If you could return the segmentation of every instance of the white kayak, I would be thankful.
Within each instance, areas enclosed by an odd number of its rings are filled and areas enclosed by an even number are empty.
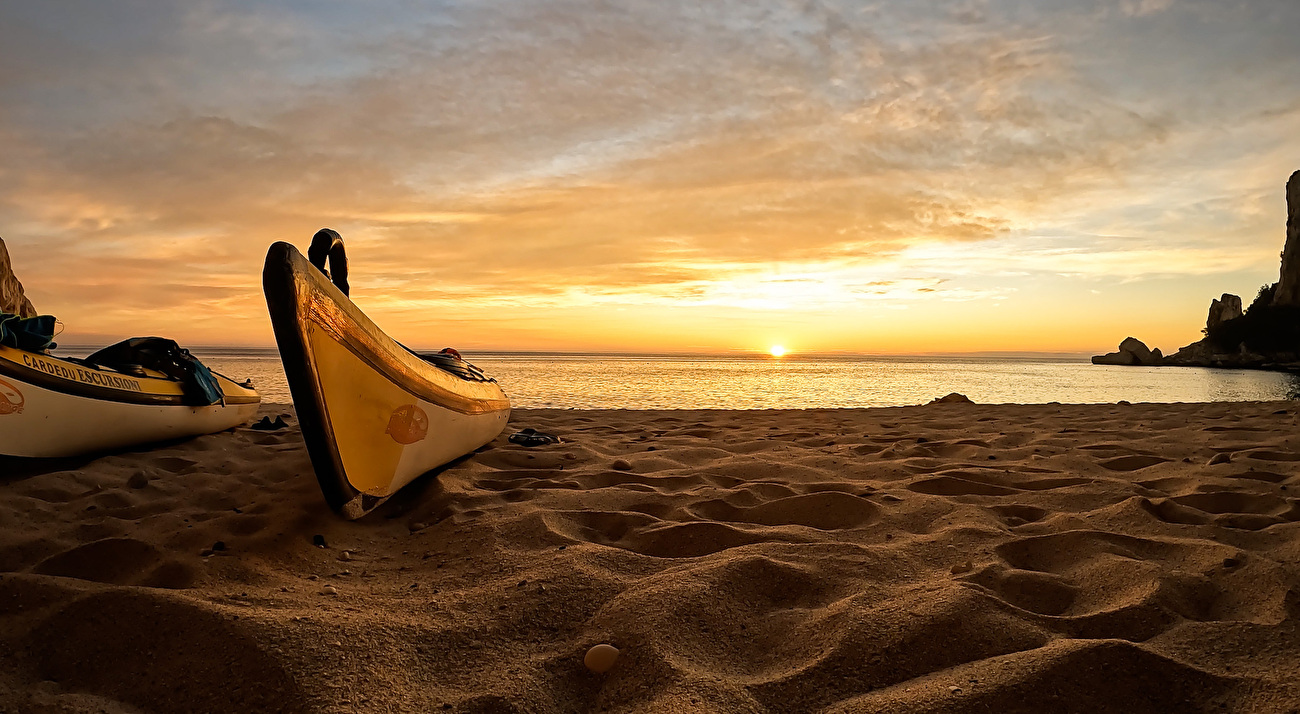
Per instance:
[[[185,379],[141,364],[107,366],[88,359],[79,360],[0,345],[0,456],[27,457],[69,457],[221,431],[248,422],[258,410],[260,396],[250,385],[237,383],[221,375],[212,375],[214,388],[220,391],[219,402],[208,404]]]
[[[291,245],[279,241],[270,247],[264,267],[263,285],[274,331],[306,446],[327,503],[342,516],[353,520],[370,511],[411,481],[492,441],[504,428],[510,416],[510,404],[500,385],[454,354],[419,356],[384,334],[347,296],[346,259],[339,234],[327,229],[314,236],[310,261]],[[324,271],[327,254],[334,283]]]

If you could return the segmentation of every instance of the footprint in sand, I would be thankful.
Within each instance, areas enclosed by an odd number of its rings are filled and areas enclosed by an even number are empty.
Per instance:
[[[1260,530],[1276,524],[1300,520],[1300,502],[1264,494],[1252,494],[1233,491],[1211,491],[1176,496],[1160,501],[1144,503],[1143,507],[1161,520],[1172,523],[1199,525],[1213,522],[1220,526],[1244,530]]]
[[[872,522],[879,517],[879,507],[864,498],[837,491],[827,491],[777,499],[751,507],[739,507],[720,499],[702,502],[691,506],[689,510],[709,520],[778,526],[783,525],[798,525],[826,531],[852,528]]]
[[[1258,460],[1280,462],[1291,462],[1300,461],[1300,453],[1276,451],[1277,450],[1257,450],[1246,454],[1247,458]]]
[[[1001,600],[1021,609],[1044,615],[1057,616],[1066,613],[1075,602],[1080,588],[1064,576],[1038,571],[1009,568],[1000,564],[996,564],[962,579],[986,588]]]
[[[1221,589],[1204,574],[1222,571],[1222,562],[1237,552],[1235,548],[1215,543],[1145,538],[1098,531],[1071,531],[1018,539],[996,546],[995,551],[1011,568],[1063,577],[1059,582],[1077,587],[1076,595],[1067,608],[1053,615],[1061,619],[1049,625],[1071,636],[1087,638],[1119,638],[1143,642],[1183,620],[1206,621],[1233,617],[1232,608],[1225,609],[1220,602]],[[1000,571],[987,576],[989,588],[1011,600],[1018,593],[997,581],[1007,573]]]
[[[1170,459],[1149,455],[1133,455],[1116,458],[1099,464],[1109,470],[1120,472],[1130,472],[1150,467],[1162,463],[1170,462]]]
[[[721,523],[709,522],[692,522],[666,525],[652,529],[631,532],[617,543],[620,547],[645,555],[664,558],[691,558],[707,555],[731,548],[772,540],[771,535],[744,531]]]
[[[988,508],[1009,526],[1016,526],[1039,521],[1050,512],[1042,508],[1030,505],[1020,504],[1008,504],[1010,505],[993,506]]]
[[[634,512],[558,511],[545,514],[543,520],[552,532],[570,540],[595,543],[660,558],[693,558],[748,544],[773,540],[772,534],[754,533],[716,522],[690,522],[684,523],[666,522],[647,514]],[[780,540],[791,540],[787,535]]]
[[[1289,475],[1251,469],[1244,472],[1226,475],[1228,478],[1243,479],[1262,481],[1273,483],[1279,483],[1291,477]]]

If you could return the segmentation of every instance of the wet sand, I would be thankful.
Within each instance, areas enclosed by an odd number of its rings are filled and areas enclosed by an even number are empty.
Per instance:
[[[362,522],[343,522],[324,507],[296,427],[270,433],[245,428],[156,448],[75,461],[0,464],[0,712],[1015,712],[1300,711],[1300,406],[1281,402],[1171,405],[936,405],[868,410],[751,411],[518,411],[496,442],[408,489]],[[559,435],[565,443],[529,448],[508,443],[505,436],[526,426]],[[621,651],[605,675],[584,668],[585,652],[603,642]],[[292,414],[291,407],[267,405],[263,414]]]

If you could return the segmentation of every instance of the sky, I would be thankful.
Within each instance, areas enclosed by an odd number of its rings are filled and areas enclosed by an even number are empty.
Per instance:
[[[259,277],[267,247],[280,239],[304,248],[319,227],[338,229],[349,248],[353,300],[391,335],[413,347],[563,351],[744,352],[782,344],[792,353],[1105,352],[1129,334],[1168,352],[1199,338],[1211,299],[1229,291],[1249,302],[1261,286],[1276,281],[1286,222],[1284,183],[1300,165],[1300,3],[1290,0],[996,0],[893,2],[821,0],[482,0],[318,2],[0,0],[0,231],[31,300],[64,324],[63,344],[86,344],[156,333],[190,345],[273,345]]]

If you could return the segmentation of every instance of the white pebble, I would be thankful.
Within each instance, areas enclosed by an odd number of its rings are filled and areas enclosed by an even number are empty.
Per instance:
[[[321,594],[326,595],[337,595],[338,591],[334,586],[330,585],[326,585],[320,590]]]

